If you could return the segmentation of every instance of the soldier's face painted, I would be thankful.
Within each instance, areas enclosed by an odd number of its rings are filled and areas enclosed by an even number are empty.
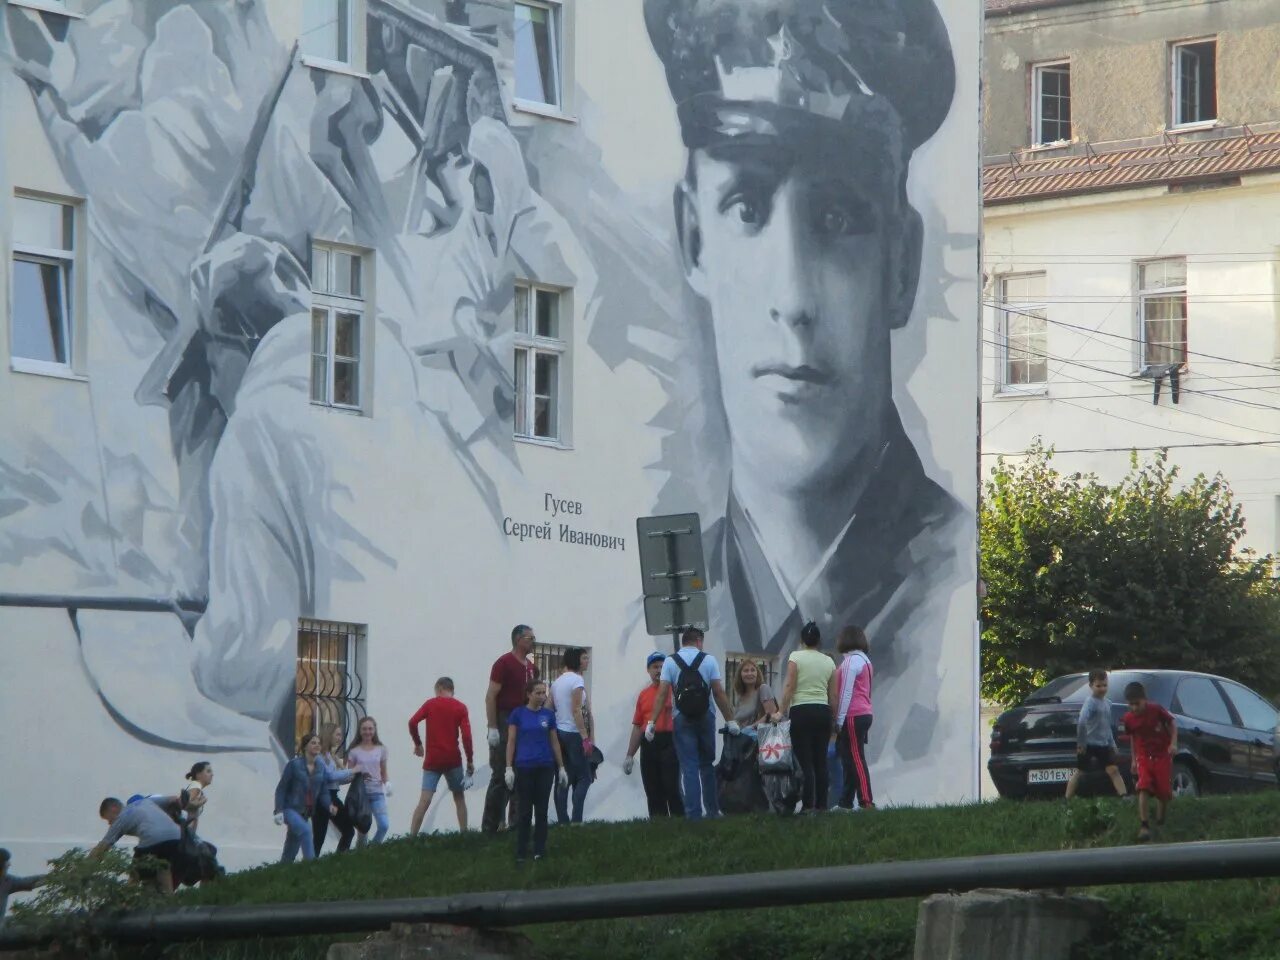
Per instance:
[[[710,303],[722,395],[737,465],[766,471],[780,488],[799,490],[830,482],[873,441],[891,398],[890,329],[901,321],[890,304],[893,281],[887,268],[895,224],[887,223],[895,207],[883,171],[860,177],[858,164],[831,151],[783,150],[760,145],[694,153],[685,192],[682,236],[690,284]]]

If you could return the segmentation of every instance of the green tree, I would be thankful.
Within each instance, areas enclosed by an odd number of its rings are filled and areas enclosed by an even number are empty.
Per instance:
[[[1195,669],[1237,678],[1269,695],[1280,691],[1280,588],[1274,559],[1240,548],[1245,529],[1243,514],[1223,476],[1198,476],[1183,486],[1165,451],[1142,463],[1134,453],[1128,475],[1116,486],[1104,484],[1095,475],[1062,475],[1052,468],[1053,451],[1036,442],[1026,457],[1008,463],[1002,457],[985,486],[980,511],[981,574],[988,590],[983,602],[982,691],[984,697],[1008,706],[1050,678],[1095,667]]]

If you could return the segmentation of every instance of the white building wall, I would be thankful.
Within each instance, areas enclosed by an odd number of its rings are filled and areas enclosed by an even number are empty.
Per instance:
[[[989,207],[985,212],[985,302],[997,301],[1001,276],[1044,271],[1047,277],[1049,381],[1042,393],[1015,393],[1001,388],[999,312],[989,305],[984,313],[983,460],[988,471],[999,455],[1016,455],[1038,436],[1059,450],[1054,463],[1062,472],[1095,472],[1106,481],[1117,481],[1129,468],[1129,449],[1166,446],[1185,478],[1222,472],[1243,506],[1248,526],[1246,545],[1264,553],[1280,549],[1280,287],[1280,175],[1245,177],[1242,185],[1175,193],[1162,187]],[[1136,262],[1165,256],[1187,258],[1189,363],[1179,404],[1173,405],[1166,381],[1158,405],[1152,405],[1152,382],[1135,377],[1141,365]]]
[[[451,675],[472,713],[480,785],[469,796],[472,824],[478,826],[487,770],[482,702],[490,667],[517,621],[533,624],[542,642],[592,647],[592,691],[606,763],[588,799],[589,817],[641,816],[641,784],[619,771],[647,652],[671,641],[643,635],[634,520],[652,513],[700,511],[713,555],[733,468],[707,307],[686,282],[670,202],[686,158],[662,65],[648,39],[641,4],[565,3],[565,115],[544,118],[512,105],[510,11],[477,1],[470,29],[446,24],[443,1],[354,3],[398,17],[445,47],[455,39],[473,53],[416,75],[421,83],[493,70],[502,94],[471,86],[461,116],[503,118],[491,166],[500,203],[519,194],[523,220],[504,207],[486,219],[467,196],[455,225],[424,241],[414,225],[380,234],[379,208],[400,212],[411,157],[395,139],[390,108],[347,127],[351,114],[387,95],[384,66],[357,60],[354,76],[296,63],[271,118],[233,240],[261,241],[305,264],[311,238],[368,248],[375,277],[364,342],[369,399],[362,416],[309,405],[307,306],[291,314],[259,290],[247,320],[281,309],[279,322],[216,353],[201,372],[217,385],[235,381],[225,430],[180,417],[153,390],[158,359],[176,344],[170,379],[190,337],[235,326],[204,301],[194,267],[212,246],[261,109],[298,30],[294,0],[255,4],[207,0],[165,6],[70,0],[71,18],[5,3],[1,95],[0,253],[10,259],[9,197],[30,190],[78,203],[74,375],[60,378],[21,372],[10,356],[9,310],[0,326],[0,566],[0,766],[19,784],[0,809],[0,842],[15,851],[15,870],[31,873],[45,856],[98,839],[101,796],[176,791],[193,760],[212,760],[216,778],[203,828],[233,868],[275,857],[282,837],[271,823],[271,792],[290,745],[280,742],[300,617],[366,625],[366,703],[390,749],[392,833],[406,830],[420,775],[404,725],[440,675]],[[934,802],[974,796],[975,370],[979,2],[940,2],[958,75],[935,118],[942,128],[915,152],[906,189],[924,227],[918,292],[900,307],[885,367],[871,370],[920,465],[880,486],[922,490],[940,509],[905,504],[919,524],[865,534],[875,571],[821,576],[800,612],[820,620],[829,639],[854,613],[866,614],[881,683],[873,766],[884,802]],[[480,312],[497,326],[487,346],[510,371],[513,278],[572,286],[565,444],[511,443],[511,422],[473,363]],[[743,640],[725,577],[714,593],[708,650],[783,656],[792,639],[765,651]],[[77,597],[208,602],[196,616],[78,609]],[[782,274],[775,258],[739,260],[701,287],[705,297]],[[493,225],[508,255],[471,260],[463,227]],[[246,11],[232,43],[195,21],[234,7]],[[786,481],[831,452],[814,445],[766,472]],[[827,403],[822,418],[861,430],[862,406]],[[816,533],[841,546],[848,514],[824,517]],[[515,537],[512,524],[551,522],[549,540]],[[863,578],[879,577],[874,607],[851,606]],[[549,495],[581,504],[581,514],[551,518]],[[589,546],[561,536],[563,523],[611,542]],[[453,811],[435,808],[426,829],[452,829]],[[453,365],[420,360],[447,339]],[[141,120],[132,137],[110,138],[112,123]],[[851,326],[814,308],[815,329]],[[379,181],[346,181],[347,163]],[[0,271],[0,302],[9,303],[9,269]],[[823,484],[852,482],[850,469]]]

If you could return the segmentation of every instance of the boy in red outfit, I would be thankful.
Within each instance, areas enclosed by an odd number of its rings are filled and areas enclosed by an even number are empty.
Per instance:
[[[420,799],[412,817],[410,835],[417,835],[442,776],[445,780],[454,798],[460,831],[467,831],[467,813],[464,792],[474,774],[472,735],[467,707],[454,697],[454,683],[449,677],[441,677],[434,686],[435,696],[424,703],[409,721],[409,731],[415,745],[415,756],[424,756],[424,750],[418,731],[419,723],[426,721],[426,746]],[[465,778],[459,749],[459,737],[466,755]]]
[[[1163,706],[1149,701],[1144,686],[1134,681],[1126,686],[1124,695],[1130,709],[1122,719],[1122,726],[1130,738],[1131,770],[1136,776],[1140,821],[1138,840],[1144,842],[1152,839],[1148,816],[1148,796],[1155,796],[1157,801],[1157,827],[1163,827],[1169,802],[1172,798],[1172,758],[1177,749],[1177,731],[1175,718]]]

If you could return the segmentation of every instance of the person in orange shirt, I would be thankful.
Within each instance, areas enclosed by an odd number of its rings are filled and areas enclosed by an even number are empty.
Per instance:
[[[632,731],[626,756],[623,762],[624,773],[630,775],[634,767],[635,752],[639,749],[641,777],[650,817],[683,817],[684,809],[681,795],[679,766],[674,744],[671,699],[667,701],[655,727],[655,735],[652,741],[644,739],[645,727],[651,717],[660,685],[660,677],[665,655],[655,651],[647,656],[646,666],[650,682],[638,695],[632,722]]]

